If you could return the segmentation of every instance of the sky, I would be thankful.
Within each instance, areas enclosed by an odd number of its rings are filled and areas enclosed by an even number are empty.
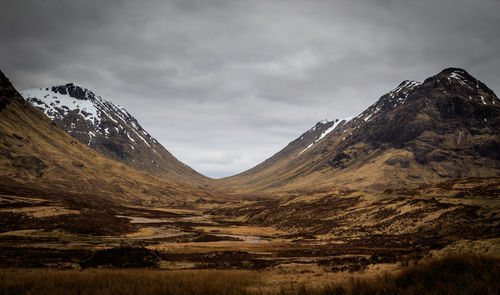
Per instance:
[[[97,94],[125,108],[136,117],[142,126],[180,160],[209,177],[218,178],[243,172],[270,157],[322,119],[334,119],[357,115],[405,79],[421,81],[447,67],[461,67],[493,89],[496,93],[500,93],[500,27],[500,0],[424,0],[414,1],[378,0],[311,0],[307,1],[269,0],[199,0],[87,1],[42,0],[3,0],[0,4],[0,68],[10,79],[18,90],[56,85],[71,82],[83,85]]]

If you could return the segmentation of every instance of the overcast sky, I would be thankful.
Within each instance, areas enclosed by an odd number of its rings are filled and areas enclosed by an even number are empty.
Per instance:
[[[269,157],[323,118],[334,119],[358,114],[405,79],[421,81],[449,66],[463,67],[498,93],[500,89],[500,0],[446,0],[399,1],[393,0],[333,1],[234,1],[187,0],[171,1],[124,1],[2,0],[0,6],[0,68],[11,80],[18,90],[75,82],[124,107],[138,119],[142,126],[179,159],[205,175],[212,177],[228,176],[250,168]]]

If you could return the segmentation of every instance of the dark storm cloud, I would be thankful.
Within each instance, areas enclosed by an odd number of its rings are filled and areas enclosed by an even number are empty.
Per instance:
[[[448,66],[463,67],[495,90],[500,90],[500,41],[498,37],[500,2],[495,0],[397,1],[385,0],[371,1],[158,1],[28,1],[2,1],[0,12],[0,65],[18,89],[23,89],[73,81],[83,85],[125,107],[139,119],[143,126],[179,158],[196,169],[211,176],[224,176],[247,169],[268,157],[323,118],[333,119],[357,114],[405,79],[422,80]]]

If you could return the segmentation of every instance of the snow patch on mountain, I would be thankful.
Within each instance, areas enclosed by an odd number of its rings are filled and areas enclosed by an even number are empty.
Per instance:
[[[334,130],[342,123],[344,124],[352,120],[355,117],[346,117],[348,118],[339,119],[334,121],[333,125],[324,131],[311,143],[303,150],[299,153],[296,155],[298,156],[300,155],[312,147],[312,146]],[[308,131],[315,131],[317,127],[318,127],[320,123],[324,125],[325,124],[332,122],[333,121],[326,120],[326,119],[319,122],[312,128]]]
[[[69,124],[69,133],[74,132],[86,132],[89,136],[88,146],[92,143],[92,138],[98,135],[102,136],[107,139],[114,135],[120,135],[132,145],[136,145],[138,141],[142,141],[149,148],[151,148],[150,144],[158,142],[146,132],[132,115],[122,107],[115,104],[101,97],[96,95],[91,91],[81,86],[71,83],[63,85],[43,88],[29,89],[21,92],[21,95],[30,103],[44,112],[51,120],[63,120],[71,115],[76,115],[78,118],[72,117],[73,122]],[[78,121],[84,121],[86,127],[82,130],[77,130]],[[126,125],[132,132],[123,131]],[[116,132],[109,132],[114,129]]]
[[[66,115],[71,111],[77,111],[86,119],[96,124],[100,124],[100,117],[98,113],[98,110],[92,101],[73,98],[68,94],[64,94],[53,92],[47,88],[39,88],[35,89],[24,90],[21,94],[24,98],[37,107],[43,108],[46,115],[53,120]]]
[[[410,92],[411,91],[422,84],[421,82],[415,81],[405,80],[397,87],[393,90],[388,93],[389,98],[389,102],[393,104],[393,107],[395,107],[399,104],[404,104],[406,101]]]

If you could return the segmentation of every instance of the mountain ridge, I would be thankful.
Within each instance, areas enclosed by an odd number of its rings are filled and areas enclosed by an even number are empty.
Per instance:
[[[500,171],[500,157],[495,149],[500,145],[500,101],[492,90],[461,68],[448,68],[422,82],[405,80],[392,90],[382,96],[358,116],[330,121],[322,120],[280,151],[260,164],[237,175],[204,183],[208,187],[222,187],[225,191],[242,192],[256,192],[333,187],[375,190],[391,188],[396,189],[412,186],[418,186],[453,178],[498,176]],[[47,99],[52,93],[75,96],[84,102],[72,109],[61,104],[59,95],[45,101],[27,92],[26,99],[36,105],[46,105],[45,112],[57,123],[57,116],[77,113],[81,117],[88,117],[93,125],[99,126],[101,135],[109,135],[109,123],[117,119],[96,122],[95,115],[100,111],[82,105],[95,97],[94,93],[73,84],[37,90],[47,93],[41,97]],[[121,138],[128,138],[134,143],[142,141],[137,137],[131,138],[132,133],[138,135],[141,131],[153,145],[155,141],[127,111],[112,105],[113,111],[122,111],[122,122],[127,120],[135,130],[121,133]],[[80,140],[88,145],[98,140],[95,132]],[[102,116],[109,116],[109,112],[104,112]],[[190,178],[183,176],[173,180]],[[142,138],[146,145],[151,146]]]
[[[448,68],[422,82],[405,80],[391,91],[383,95],[373,104],[364,111],[344,124],[339,124],[322,139],[304,152],[304,146],[311,144],[311,140],[298,145],[303,135],[290,143],[283,149],[262,163],[240,174],[220,180],[220,184],[244,192],[302,189],[308,187],[338,187],[343,186],[355,189],[380,189],[416,186],[452,178],[487,176],[498,176],[500,171],[500,159],[496,150],[500,143],[500,102],[492,90],[461,68]]]
[[[134,168],[159,176],[164,176],[177,181],[188,182],[201,182],[208,179],[177,159],[160,144],[156,139],[151,136],[127,110],[96,94],[83,86],[71,83],[61,85],[24,90],[20,93],[27,101],[47,115],[56,125],[81,142],[108,157]]]
[[[113,203],[138,205],[171,204],[187,204],[210,199],[210,195],[205,191],[192,186],[184,185],[169,179],[156,177],[112,160],[81,143],[59,128],[45,115],[26,101],[21,96],[2,72],[0,72],[0,168],[0,193],[31,196],[35,196],[79,204],[85,207],[94,206],[105,208]]]

